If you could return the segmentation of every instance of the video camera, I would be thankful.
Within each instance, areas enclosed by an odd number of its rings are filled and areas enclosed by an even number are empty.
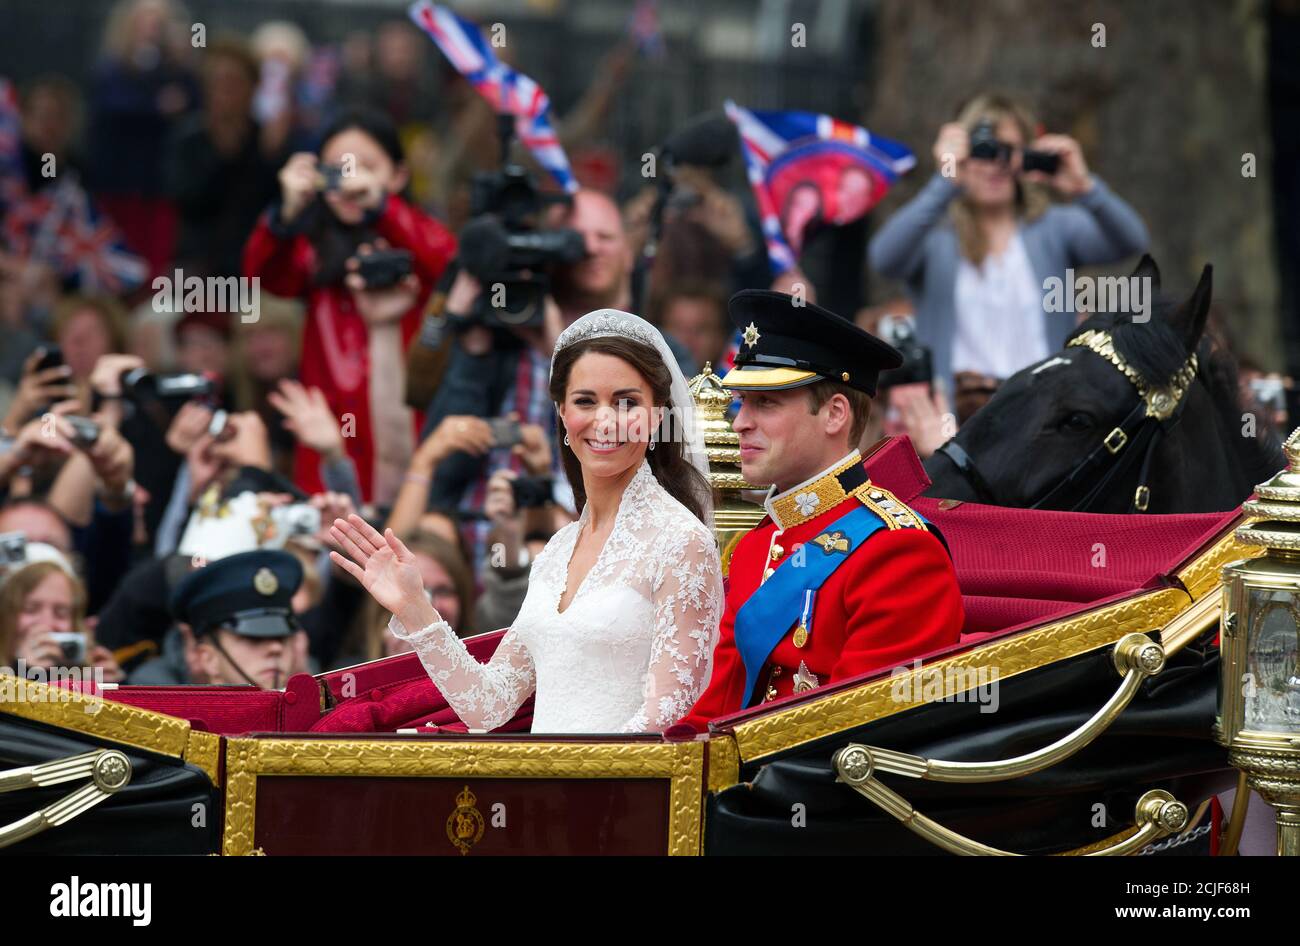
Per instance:
[[[917,340],[913,319],[909,316],[884,315],[876,328],[878,336],[897,349],[904,359],[899,368],[881,372],[880,383],[882,387],[911,384],[931,384],[933,379],[932,351]]]
[[[471,218],[460,233],[460,264],[483,284],[483,290],[471,313],[452,313],[458,325],[482,324],[493,329],[541,325],[545,298],[550,288],[550,266],[578,263],[586,257],[585,239],[574,229],[540,229],[538,220],[549,205],[568,202],[567,194],[546,195],[539,190],[532,174],[507,159],[514,126],[513,116],[498,116],[502,145],[502,166],[496,171],[476,173],[471,184]]]

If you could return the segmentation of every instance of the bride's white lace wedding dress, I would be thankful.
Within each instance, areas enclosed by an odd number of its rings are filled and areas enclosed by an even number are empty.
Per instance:
[[[410,641],[429,674],[456,713],[470,728],[489,730],[506,723],[530,694],[536,693],[532,731],[542,733],[632,732],[664,729],[686,714],[709,681],[723,603],[720,559],[711,531],[663,488],[644,461],[623,493],[612,533],[564,613],[558,610],[576,540],[591,511],[555,534],[533,563],[527,596],[514,623],[487,664],[476,661],[444,621],[410,632],[394,617],[390,623],[392,634]]]

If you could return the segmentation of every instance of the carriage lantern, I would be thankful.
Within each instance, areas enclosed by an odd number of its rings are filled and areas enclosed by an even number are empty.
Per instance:
[[[1295,430],[1284,445],[1288,468],[1256,488],[1256,498],[1243,504],[1243,512],[1254,520],[1236,530],[1237,540],[1266,549],[1264,556],[1225,565],[1221,629],[1221,678],[1215,738],[1229,749],[1230,762],[1244,773],[1250,786],[1276,810],[1279,855],[1300,855],[1300,429]]]
[[[714,529],[722,557],[724,575],[728,570],[731,553],[740,537],[759,523],[764,515],[764,508],[744,499],[742,491],[758,489],[745,481],[740,471],[739,439],[725,413],[733,397],[713,372],[711,364],[706,362],[702,372],[690,381],[689,388],[695,403],[697,419],[701,427],[710,469],[710,482],[715,494]]]

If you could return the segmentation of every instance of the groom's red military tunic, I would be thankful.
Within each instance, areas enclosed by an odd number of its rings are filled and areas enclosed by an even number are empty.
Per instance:
[[[917,655],[957,642],[964,619],[961,598],[948,552],[936,534],[895,496],[867,481],[857,451],[821,475],[767,501],[768,516],[738,542],[730,562],[728,594],[710,684],[683,722],[703,731],[711,719],[754,705],[876,669],[906,665]],[[800,567],[800,556],[821,555],[823,546],[833,553],[836,542],[833,524],[856,506],[864,506],[883,523],[833,571],[811,598],[808,618],[793,621],[771,651],[758,674],[753,693],[746,693],[746,668],[735,640],[736,613],[776,569]]]

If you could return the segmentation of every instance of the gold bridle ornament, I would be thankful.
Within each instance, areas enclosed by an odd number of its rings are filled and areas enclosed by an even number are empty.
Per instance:
[[[1146,405],[1146,416],[1162,421],[1169,419],[1182,401],[1195,377],[1199,362],[1195,353],[1191,355],[1166,386],[1153,387],[1117,352],[1110,332],[1090,329],[1080,333],[1068,343],[1067,347],[1086,347],[1107,361],[1124,375],[1134,386]]]

